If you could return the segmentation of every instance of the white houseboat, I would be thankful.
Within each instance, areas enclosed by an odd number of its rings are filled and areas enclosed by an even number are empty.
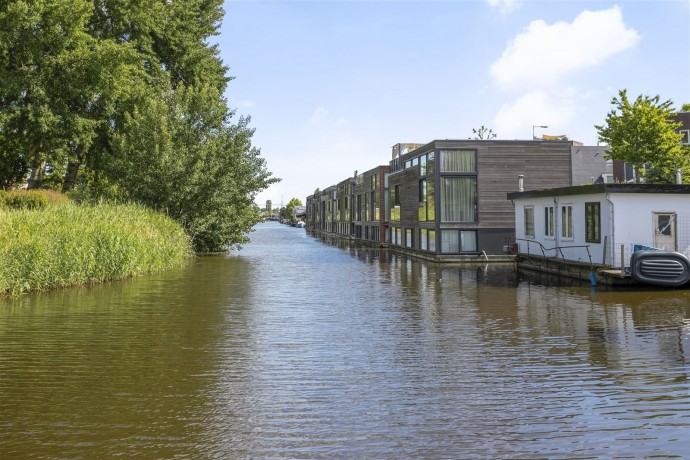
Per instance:
[[[690,253],[690,185],[626,184],[596,184],[588,185],[509,193],[508,197],[515,207],[516,240],[505,248],[518,255],[518,264],[525,268],[611,284],[634,281],[667,286],[684,285],[690,278],[690,263],[687,258]]]

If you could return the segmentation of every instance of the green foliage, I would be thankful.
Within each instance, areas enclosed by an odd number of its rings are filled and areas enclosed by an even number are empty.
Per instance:
[[[690,103],[685,103],[687,104],[683,104],[681,110],[683,112],[689,112],[690,110]]]
[[[296,206],[302,206],[302,201],[297,198],[292,198],[288,203],[285,208],[284,215],[285,218],[289,219],[293,219],[294,217],[294,210]]]
[[[16,191],[0,191],[0,208],[16,210],[23,209],[42,209],[49,205],[50,200],[47,195],[39,191],[32,191],[18,190]]]
[[[236,125],[225,124],[226,108],[219,102],[218,89],[208,85],[189,88],[180,85],[169,99],[142,106],[124,120],[127,128],[114,146],[115,155],[102,167],[108,186],[101,187],[100,194],[114,198],[132,200],[166,213],[182,224],[192,238],[196,251],[211,252],[223,250],[232,245],[239,245],[248,241],[246,234],[261,218],[260,213],[253,203],[256,192],[276,181],[265,168],[265,161],[251,145],[252,130],[248,128],[249,118],[240,118]]]
[[[684,178],[690,169],[687,154],[681,146],[680,134],[674,131],[681,125],[672,121],[673,110],[671,100],[661,102],[658,95],[654,97],[640,96],[632,103],[628,99],[626,90],[621,90],[618,97],[614,97],[611,102],[615,108],[608,113],[605,125],[596,125],[599,141],[609,145],[607,158],[627,161],[634,166],[638,182],[643,178],[649,183],[674,183],[676,169],[682,169]]]
[[[132,200],[164,212],[184,226],[198,251],[215,251],[247,241],[247,234],[260,217],[252,205],[254,195],[274,182],[258,150],[252,147],[248,117],[235,120],[223,96],[229,79],[216,46],[209,45],[210,38],[217,33],[223,14],[223,0],[136,0],[7,0],[0,9],[0,187],[9,188],[29,176],[29,188],[39,188],[49,183],[82,200],[114,199],[120,201]]]
[[[111,280],[183,265],[191,255],[191,246],[188,238],[178,224],[165,216],[139,206],[121,205],[80,206],[72,202],[59,206],[50,206],[42,210],[0,211],[0,294],[16,295],[31,290],[43,290],[55,287]]]
[[[498,136],[494,133],[493,133],[492,129],[488,129],[483,125],[478,129],[474,129],[473,127],[472,131],[475,135],[475,139],[486,140],[490,140],[495,138]]]

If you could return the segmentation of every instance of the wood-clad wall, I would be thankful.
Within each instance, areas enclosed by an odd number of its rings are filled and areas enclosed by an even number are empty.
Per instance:
[[[478,158],[478,190],[479,228],[497,228],[514,227],[514,209],[506,194],[518,190],[518,175],[524,175],[524,190],[533,190],[571,185],[571,144],[563,142],[527,142],[522,143],[512,142],[489,142],[477,146]]]

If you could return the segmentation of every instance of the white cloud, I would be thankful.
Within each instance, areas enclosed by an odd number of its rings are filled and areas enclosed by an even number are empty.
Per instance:
[[[255,103],[253,101],[245,99],[246,100],[241,100],[239,103],[240,106],[244,108],[253,108],[255,107]]]
[[[517,0],[486,0],[488,4],[492,7],[497,9],[501,14],[507,14],[515,10],[520,6],[520,2]]]
[[[491,65],[490,74],[501,87],[531,87],[535,85],[552,85],[558,83],[561,78],[574,72],[600,64],[617,53],[635,46],[640,40],[639,34],[633,29],[625,26],[620,8],[616,6],[609,9],[594,12],[586,10],[579,14],[572,23],[558,22],[550,25],[541,20],[532,21],[527,28],[510,41],[502,56]]]
[[[494,119],[494,126],[501,139],[531,139],[533,125],[545,125],[549,128],[536,128],[534,133],[538,138],[541,134],[560,135],[568,135],[577,114],[579,106],[576,99],[578,92],[576,88],[571,88],[557,92],[538,88],[523,95],[513,102],[502,105]]]
[[[327,116],[329,112],[328,110],[322,107],[317,107],[319,108],[315,109],[311,117],[310,118],[310,123],[315,125],[321,123]]]

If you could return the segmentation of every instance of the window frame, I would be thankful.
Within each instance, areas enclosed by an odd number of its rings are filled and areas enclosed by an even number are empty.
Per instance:
[[[560,237],[564,240],[570,241],[574,240],[573,210],[574,207],[572,203],[565,203],[560,205],[561,211],[560,215],[561,233]]]
[[[690,145],[690,130],[679,130],[679,132],[681,135],[681,144],[686,145]]]
[[[525,237],[531,238],[535,238],[536,234],[535,229],[535,224],[534,205],[527,205],[523,207],[523,228]]]
[[[544,235],[546,239],[555,239],[555,222],[556,224],[555,215],[555,206],[551,205],[547,205],[544,209]]]
[[[589,243],[601,243],[601,202],[585,202],[585,241]]]
[[[440,221],[443,223],[478,223],[478,179],[476,174],[470,175],[453,175],[441,176],[440,181],[440,188],[439,192],[441,204],[440,208]],[[466,209],[471,216],[465,216],[466,220],[451,220],[451,218],[456,216],[446,216],[448,210],[451,209],[445,201],[447,199],[446,194],[446,189],[451,181],[456,181],[454,180],[466,181],[464,180],[470,181],[472,192],[471,200],[472,200],[471,209]],[[452,206],[452,208],[457,208],[457,203]]]

